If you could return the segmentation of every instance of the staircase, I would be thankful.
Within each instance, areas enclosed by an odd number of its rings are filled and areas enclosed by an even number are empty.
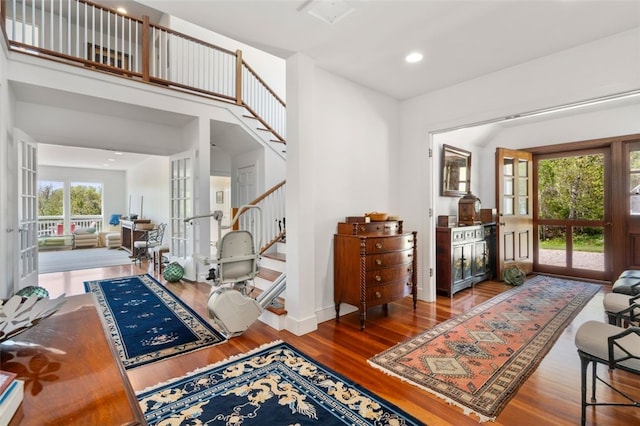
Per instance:
[[[259,273],[255,280],[256,291],[261,292],[268,288],[278,276],[286,270],[286,253],[284,252],[286,244],[283,242],[277,242],[270,251],[263,254],[260,261]],[[262,314],[259,319],[266,324],[277,330],[283,330],[285,327],[285,321],[287,312],[285,308],[286,290],[285,292],[272,303]]]

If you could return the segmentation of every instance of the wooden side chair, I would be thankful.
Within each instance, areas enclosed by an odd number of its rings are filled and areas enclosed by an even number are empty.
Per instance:
[[[608,382],[597,375],[597,364],[607,365],[610,370],[617,369],[640,374],[640,327],[621,328],[615,325],[594,321],[588,321],[581,325],[576,334],[575,341],[581,363],[581,424],[584,426],[586,422],[586,406],[610,405],[625,406],[640,408],[640,401],[614,387],[612,378]],[[596,382],[602,383],[624,398],[625,402],[596,402]],[[587,403],[587,371],[590,362],[592,364],[591,383],[591,400]]]

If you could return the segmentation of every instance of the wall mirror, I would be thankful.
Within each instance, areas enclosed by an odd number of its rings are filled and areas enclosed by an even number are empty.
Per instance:
[[[470,180],[471,152],[443,144],[441,167],[441,196],[461,196],[466,194],[470,188]]]

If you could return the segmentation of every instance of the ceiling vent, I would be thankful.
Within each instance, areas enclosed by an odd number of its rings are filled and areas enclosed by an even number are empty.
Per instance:
[[[303,4],[299,10],[306,10],[311,15],[329,24],[335,24],[356,9],[343,0],[310,0]]]

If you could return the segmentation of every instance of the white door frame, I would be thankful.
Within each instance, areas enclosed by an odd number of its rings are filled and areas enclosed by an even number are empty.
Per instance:
[[[18,168],[17,191],[18,196],[17,211],[17,231],[13,236],[19,251],[18,256],[14,256],[14,260],[18,274],[18,289],[30,286],[37,286],[38,280],[38,226],[37,222],[38,216],[37,210],[38,200],[37,161],[37,142],[17,127],[14,131],[14,144],[16,152]]]

